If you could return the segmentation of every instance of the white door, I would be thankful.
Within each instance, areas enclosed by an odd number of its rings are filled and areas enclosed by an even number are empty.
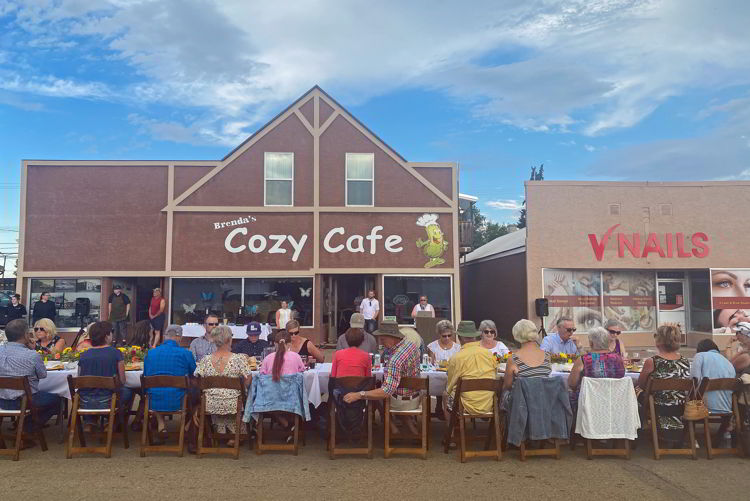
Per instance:
[[[686,311],[685,288],[684,281],[666,281],[660,280],[658,283],[658,324],[674,323],[680,326],[684,337],[686,326]]]

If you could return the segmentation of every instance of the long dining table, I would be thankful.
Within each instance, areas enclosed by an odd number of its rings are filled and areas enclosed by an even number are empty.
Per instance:
[[[312,369],[305,370],[304,379],[309,401],[316,409],[326,398],[332,363],[319,363]],[[77,375],[77,369],[70,370],[51,370],[47,372],[47,378],[40,380],[39,385],[39,390],[53,393],[68,399],[71,399],[67,381],[67,375]],[[447,384],[447,372],[438,370],[421,371],[421,377],[429,379],[429,391],[431,396],[442,396]],[[133,388],[140,388],[140,377],[144,371],[138,370],[126,371],[126,377],[125,386]],[[567,380],[570,372],[552,371],[552,377],[561,377]],[[372,371],[378,380],[383,378],[383,368]],[[640,374],[636,372],[627,372],[626,375],[636,380]],[[503,373],[498,373],[497,378],[501,377]],[[259,373],[255,371],[253,375]]]

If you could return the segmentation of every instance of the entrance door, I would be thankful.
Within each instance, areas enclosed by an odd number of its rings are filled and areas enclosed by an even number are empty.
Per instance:
[[[349,327],[349,321],[352,314],[358,311],[359,304],[369,290],[375,290],[376,275],[325,275],[322,280],[324,285],[323,290],[323,303],[326,309],[327,320],[326,324],[329,342],[335,342],[338,336],[344,333]]]
[[[686,313],[685,282],[681,280],[668,281],[662,280],[658,280],[658,317],[659,325],[670,323],[674,323],[679,325],[683,333],[683,344],[685,343]]]

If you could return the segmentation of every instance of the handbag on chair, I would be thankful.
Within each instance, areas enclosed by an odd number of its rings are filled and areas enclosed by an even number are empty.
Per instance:
[[[693,380],[693,388],[684,405],[684,410],[683,419],[691,421],[701,421],[709,416],[709,412],[702,398],[699,397],[695,383],[695,377]],[[693,398],[689,399],[691,395]]]

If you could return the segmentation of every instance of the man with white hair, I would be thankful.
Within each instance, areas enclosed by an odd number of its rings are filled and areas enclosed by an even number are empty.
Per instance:
[[[578,342],[575,338],[571,338],[576,330],[573,320],[568,317],[561,317],[556,323],[557,332],[549,333],[541,342],[540,348],[548,353],[579,354],[579,349]]]

